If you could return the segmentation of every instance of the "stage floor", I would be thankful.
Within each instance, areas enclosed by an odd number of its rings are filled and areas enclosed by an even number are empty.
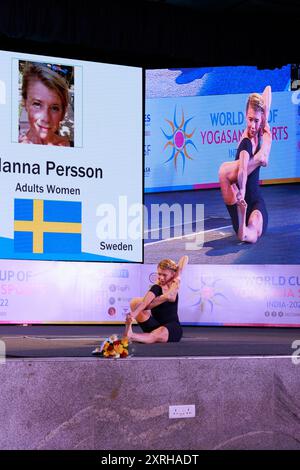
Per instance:
[[[250,356],[291,356],[294,351],[292,344],[294,340],[300,339],[300,328],[277,328],[237,327],[197,327],[185,326],[182,340],[178,343],[149,344],[132,343],[132,355],[130,359],[136,357],[202,357],[207,356],[224,357],[237,356],[241,357]],[[7,358],[34,358],[57,357],[92,357],[92,351],[108,336],[114,333],[122,334],[125,328],[121,325],[82,326],[46,325],[18,326],[14,325],[0,326],[0,338],[5,344]],[[139,327],[135,325],[134,330],[139,332]]]
[[[147,228],[145,232],[144,263],[149,264],[156,264],[161,260],[163,252],[165,258],[171,258],[177,260],[184,254],[189,255],[189,264],[300,264],[300,225],[299,196],[300,184],[282,184],[278,185],[263,186],[260,188],[266,203],[269,218],[267,232],[257,243],[253,244],[240,242],[233,231],[230,218],[221,196],[220,189],[214,189],[145,194],[145,203],[148,215]],[[197,204],[204,204],[204,220],[198,221],[193,218],[182,223],[181,216],[173,222],[173,226],[167,227],[167,221],[164,222],[164,234],[160,228],[162,223],[158,215],[151,217],[151,207],[164,203],[171,205],[178,204],[183,209],[185,205],[195,206]],[[189,238],[192,233],[203,233],[203,246],[196,250],[186,250],[186,242],[194,241],[194,237]]]

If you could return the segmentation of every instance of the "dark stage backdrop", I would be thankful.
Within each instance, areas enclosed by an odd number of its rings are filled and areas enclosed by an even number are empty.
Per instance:
[[[248,64],[268,68],[299,61],[299,36],[300,4],[295,0],[254,0],[244,1],[224,0],[208,2],[201,8],[201,2],[194,2],[197,8],[188,7],[181,1],[179,6],[163,1],[142,1],[138,2],[109,0],[96,4],[88,1],[76,3],[71,0],[53,0],[46,5],[36,0],[2,0],[0,7],[0,48],[22,51],[73,57],[86,59],[130,64],[152,68],[179,66],[234,65]]]

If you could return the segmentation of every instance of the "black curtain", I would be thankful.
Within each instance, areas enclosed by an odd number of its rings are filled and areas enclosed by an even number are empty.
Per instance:
[[[0,48],[4,49],[75,58],[141,66],[148,68],[171,67],[187,67],[211,65],[255,65],[273,68],[288,63],[299,63],[300,53],[299,41],[300,19],[300,3],[291,0],[281,1],[256,0],[219,3],[218,9],[209,8],[207,2],[205,8],[189,8],[170,4],[166,2],[144,1],[136,2],[111,0],[97,5],[87,0],[79,4],[73,0],[50,0],[43,2],[32,0],[0,0]]]

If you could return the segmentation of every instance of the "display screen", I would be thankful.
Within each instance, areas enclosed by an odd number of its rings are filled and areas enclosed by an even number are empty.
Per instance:
[[[300,64],[286,64],[273,69],[259,69],[254,66],[233,66],[146,70],[145,137],[145,202],[147,209],[145,220],[145,262],[150,264],[166,257],[177,259],[188,254],[191,264],[209,264],[280,265],[300,264],[300,210]]]
[[[14,261],[2,259],[0,269],[0,323],[124,323],[132,297],[142,297],[157,280],[157,263],[164,258],[171,258],[177,262],[184,255],[189,255],[189,263],[183,273],[179,295],[179,318],[182,325],[220,325],[299,327],[300,305],[299,259],[300,254],[299,221],[300,84],[299,66],[288,65],[272,70],[259,70],[254,67],[221,67],[215,68],[152,70],[146,72],[145,137],[144,159],[145,173],[145,204],[149,217],[145,218],[145,265],[55,262],[61,260],[114,259],[112,253],[84,256],[84,249],[80,258],[71,253],[62,255],[12,251],[27,246],[20,235],[16,235],[18,223],[32,212],[32,200],[43,200],[44,214],[59,216],[62,202],[74,202],[68,210],[69,223],[75,223],[80,212],[75,203],[80,203],[88,221],[96,220],[96,225],[87,225],[81,236],[90,240],[96,228],[109,231],[117,230],[126,211],[131,217],[126,226],[132,240],[139,223],[137,206],[128,205],[139,200],[142,190],[141,176],[143,164],[140,157],[143,103],[134,95],[137,91],[142,94],[139,69],[54,59],[48,63],[65,70],[59,74],[70,84],[70,106],[74,108],[73,120],[68,113],[55,137],[57,143],[24,145],[31,138],[29,109],[22,96],[22,79],[28,62],[34,62],[32,55],[5,53],[7,67],[1,70],[1,119],[6,131],[1,150],[1,220],[5,221],[10,207],[10,221],[1,226],[4,258],[15,257]],[[260,168],[260,179],[269,217],[267,231],[255,244],[242,243],[236,236],[219,187],[218,171],[223,162],[233,161],[245,124],[245,107],[248,95],[254,92],[261,93],[268,84],[272,90],[272,102],[268,121],[272,134],[272,145],[268,166]],[[57,166],[48,169],[49,175],[44,174],[46,161],[62,166],[61,173],[68,165],[95,168],[104,167],[102,179],[57,175]],[[71,187],[70,181],[82,182],[82,195],[46,194],[47,185]],[[40,174],[22,174],[7,171],[8,163],[19,161],[40,165]],[[114,213],[109,200],[118,201],[119,212]],[[50,247],[48,235],[43,238],[44,246]],[[19,182],[28,192],[16,191]],[[11,92],[14,86],[19,91],[13,99]],[[127,262],[132,255],[129,251],[123,258]],[[28,187],[35,184],[35,192],[30,193]],[[38,186],[43,187],[44,193],[38,193]],[[31,259],[45,259],[38,264]],[[121,235],[115,244],[125,240]]]
[[[142,228],[143,170],[142,144],[143,138],[143,74],[141,68],[123,66],[3,51],[0,55],[0,122],[1,128],[0,151],[0,258],[39,260],[143,262]]]
[[[147,70],[146,75],[145,152],[145,192],[186,190],[217,187],[219,184],[218,171],[223,161],[234,161],[239,142],[246,125],[245,110],[248,97],[251,93],[262,93],[267,84],[272,90],[272,101],[268,121],[272,135],[272,147],[269,165],[261,171],[262,184],[300,182],[300,101],[295,95],[297,88],[297,67],[288,65],[272,70],[260,70],[253,66],[212,67],[208,68]]]

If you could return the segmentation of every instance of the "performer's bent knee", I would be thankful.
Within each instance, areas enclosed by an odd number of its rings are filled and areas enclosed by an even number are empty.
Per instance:
[[[146,310],[142,311],[137,315],[136,320],[138,323],[142,323],[146,322],[149,318],[151,314],[151,310]]]
[[[168,342],[169,336],[169,332],[167,328],[163,326],[160,327],[152,331],[150,334],[153,339],[152,343],[153,342]]]
[[[135,298],[131,299],[130,303],[130,307],[131,311],[134,311],[142,301],[144,299],[141,297],[133,297]]]
[[[223,163],[220,167],[218,173],[218,175],[220,183],[225,182],[227,182],[227,176],[225,164]]]

